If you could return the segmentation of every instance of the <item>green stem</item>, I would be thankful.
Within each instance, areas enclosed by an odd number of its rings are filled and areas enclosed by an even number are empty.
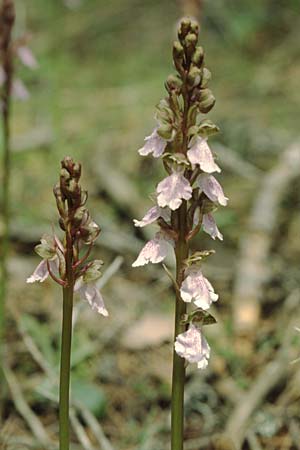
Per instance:
[[[185,360],[179,356],[177,354],[174,349],[173,356],[172,394],[171,415],[171,450],[183,450],[184,418],[184,395],[185,373]],[[188,257],[189,248],[185,238],[186,232],[186,221],[187,205],[184,201],[178,212],[178,222],[179,238],[176,244],[175,250],[176,258],[176,282],[179,287],[183,281],[184,273],[183,261]],[[185,326],[181,322],[183,316],[186,312],[186,305],[182,300],[179,293],[176,294],[175,323],[174,342],[177,336],[177,335],[185,331]]]
[[[7,290],[7,259],[9,248],[10,202],[9,194],[10,192],[11,154],[10,147],[10,123],[11,91],[13,71],[11,52],[8,49],[4,54],[4,59],[3,66],[6,77],[3,87],[3,92],[1,100],[2,104],[2,120],[3,124],[2,128],[3,136],[3,151],[2,174],[2,234],[0,256],[0,361],[2,361],[4,356],[3,343],[4,345],[5,321],[5,302]],[[2,411],[1,409],[5,395],[4,375],[1,368],[0,373],[1,394],[0,392],[0,421],[2,417]],[[10,38],[9,36],[8,43]]]
[[[59,400],[59,428],[60,450],[69,450],[69,402],[70,380],[71,345],[72,337],[72,322],[73,300],[73,293],[74,285],[72,269],[72,249],[68,245],[66,259],[66,268],[68,284],[67,287],[63,288],[63,313],[62,330],[61,353],[60,383]]]

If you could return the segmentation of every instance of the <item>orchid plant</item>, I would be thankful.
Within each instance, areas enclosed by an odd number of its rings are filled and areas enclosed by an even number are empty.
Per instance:
[[[106,317],[108,312],[104,304],[103,298],[97,287],[97,281],[101,276],[101,268],[104,263],[100,260],[88,261],[91,251],[100,232],[100,228],[92,219],[86,205],[88,194],[81,187],[79,183],[81,175],[81,165],[75,162],[69,157],[65,157],[61,163],[60,182],[53,188],[59,215],[59,224],[64,233],[64,237],[62,241],[54,234],[49,234],[42,236],[40,244],[35,247],[35,251],[42,259],[31,276],[27,279],[27,283],[44,282],[49,276],[63,288],[63,312],[62,331],[59,406],[60,440],[60,450],[69,450],[69,403],[70,369],[73,299],[74,293],[78,293],[81,299],[87,301],[93,310]]]
[[[157,126],[150,136],[146,137],[144,146],[138,150],[141,156],[151,155],[162,160],[168,176],[158,183],[156,190],[156,202],[141,220],[134,220],[134,225],[139,228],[156,222],[160,229],[152,240],[148,241],[132,265],[138,267],[150,263],[160,263],[165,259],[170,248],[174,249],[176,260],[176,277],[164,266],[174,285],[176,293],[174,349],[173,362],[171,421],[171,450],[183,450],[183,409],[185,374],[186,363],[196,363],[199,369],[206,369],[210,355],[210,348],[203,334],[202,327],[207,324],[215,323],[213,316],[207,312],[213,302],[219,299],[210,282],[204,275],[201,268],[201,262],[213,252],[208,250],[191,252],[191,242],[201,229],[215,239],[224,239],[216,224],[213,214],[218,205],[226,206],[228,200],[221,186],[213,174],[221,171],[208,144],[208,138],[219,130],[212,121],[201,117],[212,109],[215,103],[215,99],[208,86],[212,73],[204,66],[204,52],[202,47],[197,45],[199,28],[196,22],[187,18],[180,21],[177,40],[173,46],[173,59],[177,74],[168,76],[165,85],[168,95],[159,102],[156,111]],[[188,303],[193,303],[197,308],[192,311],[187,310]]]

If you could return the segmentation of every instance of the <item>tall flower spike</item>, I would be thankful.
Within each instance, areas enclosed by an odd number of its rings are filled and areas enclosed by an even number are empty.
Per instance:
[[[53,189],[59,216],[59,225],[64,233],[63,243],[54,235],[43,235],[40,244],[35,247],[35,251],[42,259],[32,275],[27,279],[27,283],[42,282],[49,276],[63,288],[63,312],[60,381],[59,427],[60,437],[60,450],[69,450],[69,396],[72,320],[73,298],[74,292],[79,294],[81,299],[85,300],[93,310],[106,317],[108,312],[104,304],[103,298],[97,287],[97,281],[101,276],[101,268],[104,263],[100,260],[88,261],[93,246],[100,232],[100,228],[92,219],[86,206],[87,192],[82,189],[80,184],[81,172],[81,165],[75,162],[69,157],[65,157],[61,163],[61,168],[59,181]]]
[[[216,208],[216,203],[225,206],[228,200],[225,196],[222,187],[212,174],[221,170],[216,163],[208,142],[209,136],[218,131],[218,127],[203,116],[213,108],[216,100],[208,86],[212,74],[205,66],[203,47],[197,45],[199,32],[199,25],[189,18],[181,19],[178,32],[178,40],[173,43],[173,61],[177,74],[169,75],[165,83],[167,96],[158,103],[155,116],[158,125],[139,152],[142,155],[150,155],[156,158],[161,158],[167,174],[165,178],[158,183],[156,191],[156,205],[152,207],[140,221],[134,221],[135,226],[142,227],[155,222],[161,229],[154,238],[147,243],[132,266],[142,266],[150,262],[157,263],[163,261],[167,253],[168,242],[173,244],[176,260],[176,277],[166,268],[167,273],[174,284],[176,295],[175,318],[175,337],[173,359],[171,427],[171,450],[183,450],[183,416],[185,369],[185,362],[197,363],[199,369],[207,367],[210,350],[201,330],[193,324],[195,313],[200,320],[200,326],[215,322],[214,318],[205,312],[218,297],[209,281],[203,276],[200,265],[203,258],[213,253],[205,250],[191,254],[191,243],[201,229],[207,233],[214,239],[223,239],[211,214]],[[188,304],[193,302],[199,308],[189,313]]]

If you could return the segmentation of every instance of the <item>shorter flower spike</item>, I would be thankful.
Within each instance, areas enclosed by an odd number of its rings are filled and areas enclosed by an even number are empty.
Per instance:
[[[174,172],[169,176],[160,182],[157,187],[157,201],[159,206],[163,207],[168,206],[171,210],[175,210],[179,208],[182,203],[183,199],[188,201],[192,196],[192,188],[189,182],[180,171]]]
[[[195,268],[191,268],[186,270],[187,275],[182,284],[180,290],[181,297],[183,301],[188,302],[194,301],[195,305],[204,310],[209,309],[211,303],[218,300],[219,296],[215,293],[213,288],[211,284],[203,275],[200,269]]]
[[[176,337],[175,346],[175,351],[180,357],[185,358],[187,362],[192,363],[197,363],[197,367],[200,369],[205,369],[208,364],[208,360],[210,356],[210,348],[201,330],[194,325],[190,323],[189,329],[185,332],[180,334]]]
[[[142,266],[147,264],[150,262],[155,263],[159,263],[164,260],[167,255],[169,248],[169,244],[173,244],[173,241],[161,232],[156,233],[155,238],[147,242],[132,265],[134,267]]]
[[[161,156],[163,153],[166,147],[167,143],[167,141],[162,138],[157,132],[157,128],[155,128],[151,135],[147,136],[144,140],[145,140],[145,145],[141,148],[138,151],[140,155],[144,156],[148,155],[152,153],[153,157],[157,158]]]
[[[104,316],[108,316],[103,299],[96,285],[97,281],[101,276],[101,268],[104,263],[100,260],[88,261],[91,250],[100,232],[100,228],[92,219],[86,206],[87,192],[82,190],[80,183],[81,171],[81,165],[74,162],[72,158],[66,156],[61,163],[60,180],[53,189],[59,215],[59,224],[65,235],[63,243],[54,235],[43,235],[40,244],[35,247],[35,251],[42,259],[32,275],[27,279],[27,283],[42,282],[50,275],[52,279],[65,288],[71,288],[73,292],[78,292],[83,300],[87,301],[93,309]],[[84,251],[84,244],[90,246]]]

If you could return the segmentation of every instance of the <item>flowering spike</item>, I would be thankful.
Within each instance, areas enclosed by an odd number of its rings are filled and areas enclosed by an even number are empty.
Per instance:
[[[189,362],[195,362],[200,370],[207,367],[210,349],[200,329],[195,326],[196,321],[202,326],[216,321],[206,310],[219,298],[209,281],[203,275],[200,267],[202,260],[210,255],[212,251],[203,250],[190,254],[191,243],[201,229],[215,239],[223,239],[211,213],[216,209],[216,203],[225,206],[228,200],[220,184],[212,174],[222,170],[216,163],[208,142],[209,137],[218,131],[217,125],[203,117],[215,105],[215,99],[208,86],[211,79],[211,72],[205,67],[203,47],[197,45],[199,33],[199,25],[194,21],[187,18],[180,21],[178,32],[178,40],[173,43],[173,61],[177,74],[169,75],[165,83],[167,96],[158,103],[155,116],[158,126],[150,136],[146,138],[146,144],[138,152],[143,155],[150,154],[155,158],[160,158],[167,173],[167,177],[158,183],[156,191],[156,205],[149,210],[141,221],[134,220],[135,226],[142,227],[155,222],[161,230],[146,244],[133,264],[134,267],[163,261],[167,253],[167,241],[173,244],[176,260],[176,278],[165,269],[176,291],[175,328],[175,349],[173,359],[171,432],[171,450],[183,450],[183,403],[185,364],[182,358]],[[187,315],[187,307],[192,302],[199,308]],[[169,215],[163,216],[162,211],[167,211]],[[185,317],[192,318],[187,323]]]
[[[66,156],[61,162],[61,168],[59,181],[53,189],[58,211],[60,228],[64,231],[64,238],[62,243],[56,235],[44,235],[41,239],[41,243],[35,247],[35,251],[42,259],[31,276],[27,278],[27,283],[42,282],[50,275],[52,279],[63,287],[63,314],[61,356],[59,417],[60,423],[60,449],[69,449],[69,396],[72,320],[73,298],[74,292],[79,294],[80,298],[88,303],[93,310],[106,317],[109,316],[103,298],[97,287],[97,281],[101,276],[101,269],[103,264],[101,260],[88,261],[91,250],[100,232],[100,228],[92,219],[86,206],[87,194],[80,186],[81,165],[74,162],[72,158]],[[85,244],[89,246],[87,250],[83,248]]]

